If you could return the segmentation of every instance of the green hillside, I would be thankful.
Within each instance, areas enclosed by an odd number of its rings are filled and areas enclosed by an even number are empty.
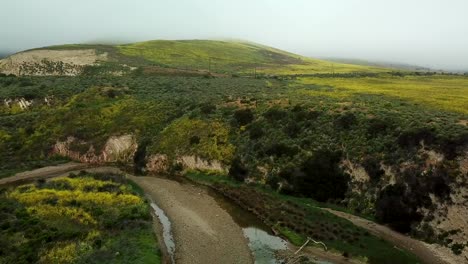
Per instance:
[[[331,249],[356,259],[367,259],[369,263],[419,263],[413,257],[380,240],[344,221],[327,218],[317,207],[330,207],[361,215],[419,239],[444,246],[459,255],[468,250],[466,225],[452,227],[449,213],[468,204],[466,193],[468,150],[468,76],[442,73],[400,71],[316,60],[253,43],[192,40],[188,41],[153,41],[124,45],[67,45],[42,48],[48,50],[68,50],[73,52],[37,52],[42,53],[64,53],[68,59],[80,54],[103,59],[97,64],[91,62],[75,75],[57,76],[0,74],[0,145],[0,178],[10,176],[17,172],[80,158],[90,160],[104,156],[108,140],[131,135],[138,145],[134,156],[118,164],[142,173],[178,176],[211,183],[241,206],[252,210],[271,227],[299,246],[309,236],[322,241]],[[66,146],[69,154],[56,151],[71,138],[77,139]],[[44,67],[51,63],[36,60],[36,67]],[[302,74],[310,76],[270,76]],[[255,67],[258,74],[255,79],[252,72]],[[211,60],[211,75],[207,72]]]
[[[117,46],[120,53],[132,57],[141,57],[158,65],[177,68],[184,68],[200,70],[208,70],[211,62],[211,70],[217,72],[250,72],[257,68],[258,73],[279,74],[309,74],[313,73],[352,72],[364,72],[381,71],[385,69],[381,68],[329,62],[310,58],[269,47],[249,42],[225,41],[203,40],[181,40],[177,41],[157,40]]]
[[[71,44],[45,47],[32,50],[70,50],[93,49],[99,54],[106,53],[109,59],[105,65],[117,70],[123,65],[135,67],[150,67],[157,68],[219,73],[224,74],[247,74],[252,75],[255,70],[257,74],[274,75],[298,75],[321,74],[373,73],[388,72],[394,70],[389,68],[334,62],[310,58],[252,42],[207,40],[156,40],[150,41],[118,45],[84,44]]]

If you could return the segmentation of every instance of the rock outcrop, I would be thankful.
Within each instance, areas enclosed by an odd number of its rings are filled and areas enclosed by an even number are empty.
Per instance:
[[[167,173],[170,164],[167,155],[160,154],[156,154],[148,157],[146,165],[146,170],[151,173],[158,174],[162,174]]]
[[[196,156],[191,155],[193,156],[182,156],[177,158],[177,162],[179,162],[184,168],[198,170],[208,170],[225,172],[227,170],[219,161],[215,160],[210,161]]]
[[[176,158],[173,163],[177,163],[181,165],[183,169],[196,170],[208,170],[213,171],[226,172],[227,168],[220,162],[216,160],[211,161],[195,156],[184,155]],[[170,167],[171,163],[167,155],[163,154],[154,154],[149,157],[147,161],[146,168],[148,172],[157,174],[160,173],[167,173]]]
[[[90,145],[86,142],[78,140],[73,137],[69,137],[66,141],[58,142],[54,145],[53,152],[55,154],[67,157],[73,160],[85,163],[99,164],[113,162],[121,162],[125,163],[132,162],[133,157],[137,149],[137,145],[136,140],[133,135],[123,135],[121,136],[113,136],[108,139],[102,150],[97,153],[93,145]],[[74,150],[71,146],[74,144],[88,149],[85,153],[78,150]]]

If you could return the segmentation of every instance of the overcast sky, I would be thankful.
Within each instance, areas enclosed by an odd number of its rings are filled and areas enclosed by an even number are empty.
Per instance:
[[[338,57],[399,62],[449,69],[468,69],[468,0],[260,0],[78,0],[0,0],[0,51],[12,52],[51,44],[105,42],[130,42],[157,39],[245,39],[313,57]]]

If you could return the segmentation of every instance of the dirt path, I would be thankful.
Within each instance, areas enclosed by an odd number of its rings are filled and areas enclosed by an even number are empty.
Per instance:
[[[420,258],[424,263],[429,264],[438,264],[453,263],[455,264],[459,262],[453,262],[449,256],[445,256],[439,251],[435,251],[433,247],[430,245],[421,241],[416,240],[392,230],[390,228],[362,218],[347,213],[326,208],[321,208],[342,218],[344,218],[350,221],[354,224],[361,227],[366,229],[373,234],[386,240],[394,244],[411,252]]]
[[[69,163],[62,164],[55,166],[51,166],[40,168],[35,170],[18,173],[13,176],[5,178],[0,179],[0,185],[8,184],[19,183],[33,179],[42,179],[60,176],[60,175],[73,172],[71,171],[78,171],[82,169],[89,168],[89,165],[80,163],[71,162]]]
[[[131,179],[141,186],[144,190],[165,212],[172,221],[173,232],[176,243],[175,259],[177,263],[198,263],[202,264],[209,263],[243,263],[253,263],[247,240],[243,235],[241,228],[237,225],[229,214],[223,209],[218,204],[204,189],[188,184],[182,184],[171,180],[152,177],[138,177],[130,176]]]

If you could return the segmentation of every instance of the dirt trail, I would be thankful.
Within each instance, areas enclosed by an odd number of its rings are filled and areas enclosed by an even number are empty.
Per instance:
[[[55,166],[50,166],[37,169],[31,171],[27,171],[15,174],[14,176],[9,177],[0,179],[0,185],[8,184],[19,183],[33,179],[42,179],[60,176],[63,174],[70,173],[75,170],[78,171],[82,169],[89,168],[89,165],[80,163],[71,162],[69,163],[62,164]]]
[[[411,252],[420,258],[424,263],[429,264],[434,264],[457,263],[450,260],[449,256],[442,256],[441,252],[433,250],[432,246],[421,241],[416,240],[392,230],[390,228],[362,218],[343,212],[334,210],[327,208],[321,208],[342,218],[344,218],[350,221],[354,224],[368,230],[369,232]]]
[[[206,190],[190,184],[183,184],[171,180],[153,177],[138,177],[130,176],[130,178],[142,187],[147,195],[161,207],[172,221],[173,231],[176,245],[175,258],[176,263],[198,263],[202,264],[209,263],[243,263],[253,263],[247,240],[243,235],[241,228],[234,221],[230,215],[218,205],[214,198],[209,195]]]

